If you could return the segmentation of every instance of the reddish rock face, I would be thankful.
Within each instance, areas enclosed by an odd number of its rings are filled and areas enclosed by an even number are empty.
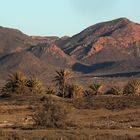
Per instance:
[[[46,52],[52,54],[57,55],[64,58],[68,56],[60,49],[60,48],[53,44],[49,44],[51,45],[47,48],[46,47]]]
[[[42,61],[46,63],[48,63],[55,66],[61,67],[65,66],[69,66],[73,64],[75,61],[75,59],[74,59],[63,52],[63,50],[54,44],[52,43],[47,43],[43,44],[39,44],[34,46],[32,46],[27,50],[32,53]]]
[[[112,60],[122,60],[127,59],[131,57],[136,57],[136,52],[140,47],[140,25],[132,22],[127,19],[123,18],[122,18],[111,21],[97,24],[90,27],[86,29],[80,33],[76,35],[71,38],[67,39],[62,47],[65,52],[73,56],[78,59],[88,63],[90,58],[90,63],[96,63],[99,60],[104,62],[104,56],[108,55],[108,59],[105,60],[110,61],[112,61],[109,55],[115,53],[115,57],[117,57]],[[96,59],[96,62],[95,61],[94,56],[96,57],[97,54],[98,56],[98,60]],[[137,56],[140,56],[139,52],[137,52]],[[92,58],[94,62],[92,62],[91,58]],[[116,54],[118,51],[120,53]],[[114,51],[111,50],[113,49]]]

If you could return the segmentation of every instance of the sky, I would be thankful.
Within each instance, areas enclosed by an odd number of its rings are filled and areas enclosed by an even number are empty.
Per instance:
[[[0,0],[0,26],[19,29],[20,30],[26,34],[30,35],[43,36],[57,36],[61,37],[66,35],[71,36],[78,33],[84,29],[92,25],[97,23],[106,21],[111,20],[122,17],[125,17],[135,22],[136,22],[140,23],[140,0]]]

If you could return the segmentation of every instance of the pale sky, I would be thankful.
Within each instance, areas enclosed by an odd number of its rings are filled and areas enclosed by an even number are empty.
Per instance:
[[[125,17],[135,22],[136,22],[140,23],[140,0],[0,0],[0,26],[8,27],[12,28],[16,28],[29,35],[48,36],[62,36],[67,35],[71,36],[77,33],[78,33],[89,26],[100,22],[111,20],[122,17]]]

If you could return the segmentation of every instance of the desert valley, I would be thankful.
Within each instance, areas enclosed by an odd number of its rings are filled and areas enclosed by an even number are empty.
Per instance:
[[[99,23],[91,26],[71,37],[67,36],[62,37],[52,36],[30,36],[25,34],[18,30],[4,27],[0,27],[0,109],[0,140],[140,140],[140,24],[133,22],[126,18],[120,18],[115,20]]]

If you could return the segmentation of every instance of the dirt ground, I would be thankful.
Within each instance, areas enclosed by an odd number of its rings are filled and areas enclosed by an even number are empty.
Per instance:
[[[55,101],[68,107],[67,123],[67,127],[62,129],[53,128],[41,129],[34,129],[32,126],[33,122],[31,116],[35,111],[42,103],[41,99],[43,95],[31,95],[14,95],[11,97],[6,99],[2,98],[0,100],[0,140],[140,140],[140,97],[132,96],[128,97],[124,96],[119,96],[101,95],[93,97],[89,100],[75,99],[77,100],[67,99],[63,99],[56,96],[51,96]]]

